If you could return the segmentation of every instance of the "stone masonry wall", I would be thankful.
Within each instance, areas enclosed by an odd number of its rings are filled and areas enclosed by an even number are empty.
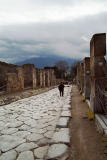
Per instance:
[[[24,64],[23,67],[24,81],[24,88],[28,88],[29,87],[33,88],[33,74],[34,68],[34,64]]]
[[[45,87],[45,70],[42,70],[42,87]]]
[[[36,73],[36,69],[34,67],[32,72],[33,76],[33,89],[36,89],[37,87],[37,80],[36,75],[37,77]]]
[[[8,64],[4,62],[0,62],[0,86],[1,90],[4,90],[4,88],[1,87],[5,86],[7,86],[6,85],[7,83],[7,74],[10,73],[16,73],[17,72],[16,68],[17,66],[12,64]],[[5,87],[5,88],[6,91],[6,87]]]
[[[49,87],[55,85],[56,83],[56,78],[54,73],[54,69],[36,69],[33,64],[24,64],[24,65],[20,67],[15,65],[9,64],[2,62],[0,62],[0,86],[6,85],[6,87],[5,91],[8,91],[9,93],[23,90],[29,88],[33,88],[33,89],[45,87]]]
[[[81,89],[80,86],[80,74],[81,70],[80,67],[80,63],[77,67],[77,83],[79,90]]]
[[[50,82],[49,73],[49,69],[45,69],[45,86],[50,87]]]
[[[104,56],[106,55],[106,34],[94,34],[92,38],[90,44],[90,62],[91,78],[91,90],[90,101],[90,105],[94,113],[104,113],[105,111],[105,99],[104,95],[105,85],[105,71],[106,61]]]
[[[80,65],[80,86],[82,93],[84,90],[84,66],[83,61]]]
[[[90,58],[89,57],[85,57],[84,62],[84,94],[85,98],[88,98],[89,100],[90,96],[90,89],[91,91],[90,84]]]
[[[24,88],[24,79],[23,68],[21,67],[17,67],[17,72],[18,80],[20,84],[19,90],[23,90]]]

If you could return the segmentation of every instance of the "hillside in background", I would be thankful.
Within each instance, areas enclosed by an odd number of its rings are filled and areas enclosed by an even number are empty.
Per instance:
[[[24,64],[34,64],[36,68],[44,68],[46,66],[54,66],[56,62],[60,61],[64,61],[69,62],[67,63],[71,66],[76,60],[77,59],[67,58],[66,58],[62,56],[58,56],[54,55],[55,56],[51,55],[53,56],[48,55],[47,56],[35,57],[36,58],[27,59],[23,61],[19,62],[16,62],[15,64],[20,66]]]

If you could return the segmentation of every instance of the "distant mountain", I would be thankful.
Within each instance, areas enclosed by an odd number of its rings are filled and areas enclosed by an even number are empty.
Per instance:
[[[51,55],[53,56],[48,55],[50,56],[44,56],[46,57],[40,56],[42,57],[37,57],[25,60],[20,62],[16,62],[15,64],[20,66],[24,64],[34,64],[36,68],[43,68],[47,66],[54,66],[56,62],[57,63],[59,61],[64,61],[69,62],[67,63],[71,66],[76,60],[77,59],[67,58],[66,58],[62,56]]]

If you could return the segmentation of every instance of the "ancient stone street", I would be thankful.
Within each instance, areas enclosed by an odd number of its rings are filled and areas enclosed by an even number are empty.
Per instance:
[[[68,152],[68,145],[70,142],[70,138],[69,134],[68,123],[71,117],[70,110],[71,106],[70,101],[71,103],[71,86],[66,86],[65,88],[65,92],[64,97],[59,97],[59,92],[57,88],[51,90],[47,92],[34,96],[17,101],[7,105],[3,106],[0,107],[0,160],[22,160],[27,159],[25,160],[48,159],[61,159],[62,157],[66,157]]]

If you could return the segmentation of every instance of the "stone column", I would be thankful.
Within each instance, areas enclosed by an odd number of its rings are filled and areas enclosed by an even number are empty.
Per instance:
[[[80,84],[81,86],[80,81],[81,81],[80,78],[80,71],[81,73],[80,63],[77,68],[77,83],[79,90],[81,89]]]
[[[50,87],[50,80],[49,73],[50,75],[49,69],[45,69],[45,86]]]
[[[42,87],[45,87],[45,70],[42,70]]]
[[[39,75],[40,70],[36,68],[36,81],[37,89],[40,85],[40,73]]]
[[[42,70],[39,70],[39,75],[40,79],[39,77],[40,82],[39,83],[40,87],[42,87]]]
[[[17,67],[17,70],[18,80],[20,84],[20,90],[24,90],[24,79],[23,68],[21,67]]]
[[[54,69],[50,69],[50,85],[52,86],[56,85],[56,77],[54,73]]]
[[[51,79],[52,83],[51,81],[52,85],[52,86],[56,85],[56,78],[54,73],[54,69],[52,69],[51,72]]]
[[[34,67],[32,73],[33,71],[33,89],[36,89],[37,88],[37,84],[36,75],[36,69]]]
[[[84,90],[84,66],[83,61],[80,65],[80,86],[82,93]]]
[[[89,57],[85,57],[84,62],[84,94],[85,98],[89,99],[90,97],[90,58]]]
[[[18,77],[16,73],[8,73],[7,76],[7,92],[10,93],[18,91],[20,91],[20,84],[18,80]]]
[[[90,43],[90,62],[91,78],[91,87],[90,104],[91,108],[94,113],[104,113],[105,111],[105,99],[104,95],[105,85],[105,76],[106,78],[105,71],[106,61],[104,56],[106,55],[106,34],[104,33],[100,34],[97,34],[93,35],[93,36]]]
[[[24,86],[25,88],[29,88],[29,87],[33,88],[33,73],[35,66],[34,68],[34,64],[24,64],[23,66],[24,80]]]

